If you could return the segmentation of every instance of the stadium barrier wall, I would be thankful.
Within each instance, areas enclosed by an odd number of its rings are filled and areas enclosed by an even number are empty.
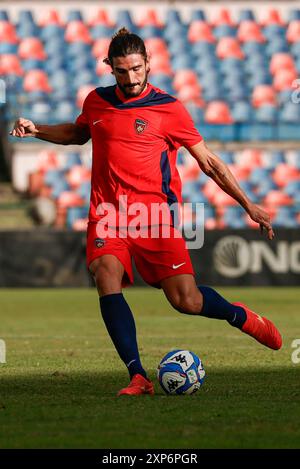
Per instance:
[[[201,249],[190,250],[191,257],[195,270],[197,282],[202,284],[230,286],[291,286],[300,285],[300,237],[299,230],[289,229],[278,229],[274,240],[270,241],[260,234],[259,230],[233,230],[207,231],[205,235],[204,244]],[[25,231],[21,232],[4,231],[0,233],[0,287],[86,287],[94,285],[93,280],[87,270],[85,260],[85,234],[81,232],[42,230],[34,232]],[[135,270],[135,285],[145,285]]]

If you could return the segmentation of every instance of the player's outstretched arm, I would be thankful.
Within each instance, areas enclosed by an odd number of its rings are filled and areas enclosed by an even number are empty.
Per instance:
[[[267,212],[266,212],[260,207],[252,203],[240,186],[228,167],[219,157],[209,150],[203,140],[201,142],[187,149],[194,156],[203,172],[213,179],[224,191],[235,199],[247,212],[252,219],[260,225],[261,231],[266,228],[269,240],[275,236],[270,222],[270,218]]]
[[[73,123],[69,123],[54,125],[44,125],[36,124],[29,120],[21,117],[15,121],[14,127],[10,134],[11,135],[19,138],[34,137],[43,140],[58,144],[66,145],[75,144],[81,145],[89,141],[90,135],[88,127],[78,125]]]

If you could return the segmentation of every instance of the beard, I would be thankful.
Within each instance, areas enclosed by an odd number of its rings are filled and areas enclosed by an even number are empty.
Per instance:
[[[138,82],[133,84],[134,85],[122,85],[116,80],[118,86],[126,98],[130,98],[139,96],[144,90],[147,84],[149,71],[146,71],[145,78],[143,82],[142,83]]]

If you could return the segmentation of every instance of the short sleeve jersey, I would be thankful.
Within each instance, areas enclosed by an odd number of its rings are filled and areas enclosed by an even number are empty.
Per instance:
[[[133,204],[142,204],[151,211],[151,204],[165,204],[181,203],[181,181],[176,165],[177,149],[182,146],[190,147],[200,142],[202,139],[185,107],[175,98],[150,84],[145,89],[138,97],[126,99],[116,85],[108,87],[97,88],[88,95],[84,103],[82,111],[76,121],[77,125],[88,127],[91,135],[93,156],[92,168],[91,195],[89,218],[90,222],[97,222],[107,213],[103,210],[108,203],[114,205],[117,215],[124,210],[124,203],[129,214],[134,214],[127,209]],[[116,224],[121,226],[120,217],[116,216]],[[172,213],[170,223],[175,221]],[[150,218],[147,224],[151,224]]]

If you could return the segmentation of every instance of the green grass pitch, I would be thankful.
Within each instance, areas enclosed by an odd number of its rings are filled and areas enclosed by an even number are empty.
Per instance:
[[[125,290],[125,295],[135,314],[142,362],[155,382],[156,396],[125,397],[116,398],[117,391],[128,383],[127,371],[116,354],[100,318],[97,293],[94,289],[42,290],[0,290],[0,338],[6,341],[6,364],[0,364],[0,448],[151,448],[155,449],[174,448],[295,448],[300,446],[300,365],[291,361],[293,339],[300,339],[300,290],[291,288],[223,288],[217,289],[231,301],[244,301],[255,310],[275,321],[283,336],[283,348],[277,352],[266,348],[223,321],[182,315],[171,308],[160,290],[142,288]],[[205,384],[196,394],[189,396],[165,396],[156,379],[156,368],[163,355],[174,348],[184,348],[192,350],[202,358],[207,374]]]

